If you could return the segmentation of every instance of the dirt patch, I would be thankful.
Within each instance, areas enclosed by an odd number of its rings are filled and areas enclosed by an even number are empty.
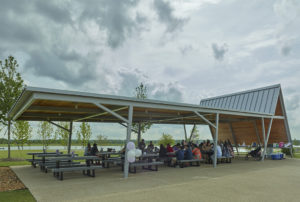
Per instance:
[[[9,191],[13,190],[24,189],[26,188],[23,183],[19,180],[15,173],[8,167],[0,167],[0,192],[5,191]]]

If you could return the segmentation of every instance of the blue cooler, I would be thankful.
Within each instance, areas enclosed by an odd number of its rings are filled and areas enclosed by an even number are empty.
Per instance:
[[[277,153],[276,154],[272,154],[271,156],[273,161],[274,160],[281,160],[283,158],[283,154]]]

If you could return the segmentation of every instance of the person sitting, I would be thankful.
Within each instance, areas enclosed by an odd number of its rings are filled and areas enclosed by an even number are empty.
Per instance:
[[[88,147],[86,147],[84,152],[84,156],[89,156],[91,153],[91,146],[89,142],[87,146]]]
[[[175,152],[179,150],[180,148],[180,143],[177,143],[177,144],[173,146],[173,151]]]
[[[139,141],[138,147],[142,152],[143,154],[146,146],[143,138],[140,143]]]
[[[202,155],[200,150],[194,143],[192,148],[194,149],[192,151],[194,159],[200,159],[198,160],[202,159]]]
[[[192,160],[193,159],[193,155],[192,151],[190,147],[186,145],[185,148],[185,154],[184,159],[187,160]]]
[[[175,152],[177,153],[175,153],[176,155],[176,159],[179,160],[184,160],[184,146],[181,146],[179,150]]]
[[[147,148],[147,153],[153,153],[154,149],[154,146],[151,140],[150,143]]]
[[[167,150],[162,143],[161,145],[160,143],[159,157],[160,159],[164,161],[166,159],[167,155],[166,156]]]
[[[90,153],[92,156],[98,155],[97,154],[99,151],[97,147],[97,145],[98,144],[94,143]]]
[[[174,151],[172,147],[171,148],[170,144],[167,144],[167,152],[169,153],[173,153]]]
[[[249,155],[250,155],[256,159],[256,160],[260,160],[261,158],[261,147],[259,144],[258,147],[254,150],[250,151],[246,156],[246,161],[248,159]]]

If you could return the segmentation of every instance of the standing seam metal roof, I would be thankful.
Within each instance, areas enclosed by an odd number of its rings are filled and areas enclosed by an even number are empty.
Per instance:
[[[278,98],[281,88],[280,84],[276,84],[278,85],[269,86],[261,88],[240,92],[226,95],[209,98],[201,100],[200,105],[202,107],[213,108],[217,109],[232,110],[242,112],[261,113],[265,113],[275,115],[276,106]]]

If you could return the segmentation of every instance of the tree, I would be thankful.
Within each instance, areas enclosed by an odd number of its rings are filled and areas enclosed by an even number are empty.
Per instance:
[[[24,144],[26,144],[31,137],[32,128],[29,123],[28,121],[16,121],[14,124],[14,128],[12,132],[13,132],[15,141],[18,147],[19,150],[21,145],[22,151],[23,149]]]
[[[58,127],[57,128],[55,131],[55,136],[56,138],[54,139],[58,139],[60,143],[62,146],[66,146],[68,145],[69,135],[69,131],[62,129]],[[60,122],[57,124],[64,128],[69,129],[69,123],[65,122]]]
[[[200,136],[199,131],[196,125],[192,128],[190,141],[194,141],[199,139]]]
[[[88,123],[82,122],[79,128],[80,128],[78,132],[77,130],[77,138],[79,142],[80,142],[83,147],[85,147],[89,141],[91,137],[92,134],[90,125]]]
[[[101,146],[107,145],[108,141],[107,136],[101,135],[101,134],[97,136],[97,141],[98,145],[103,145]]]
[[[23,81],[19,72],[17,72],[17,67],[19,66],[17,62],[14,58],[13,56],[9,56],[6,60],[5,58],[4,64],[0,59],[0,123],[1,123],[6,126],[8,125],[8,119],[6,116],[9,111],[21,93],[24,86]]]
[[[165,146],[168,144],[172,145],[176,142],[175,141],[171,135],[169,134],[167,134],[163,133],[162,136],[159,141],[159,144],[163,144]]]
[[[23,81],[19,72],[17,72],[18,63],[17,62],[12,55],[7,57],[9,58],[5,59],[4,64],[0,59],[0,121],[3,125],[7,126],[9,121],[6,115],[9,111],[17,99],[20,94],[21,94],[23,86],[24,86]],[[10,158],[10,132],[8,132],[8,158]]]
[[[44,122],[40,122],[38,126],[38,130],[37,132],[39,136],[40,136],[42,141],[43,149],[47,149],[48,146],[51,142],[51,138],[53,138],[53,128],[51,124],[49,122],[43,121]]]
[[[147,97],[147,90],[148,92],[147,86],[142,83],[140,83],[140,84],[135,90],[135,97],[139,99],[146,99]],[[132,125],[132,129],[136,131],[139,131],[139,124],[140,126],[140,131],[141,133],[145,133],[152,125],[152,124],[148,122],[143,122],[139,123],[133,123]],[[138,141],[139,143],[140,139],[141,134],[138,134]]]

